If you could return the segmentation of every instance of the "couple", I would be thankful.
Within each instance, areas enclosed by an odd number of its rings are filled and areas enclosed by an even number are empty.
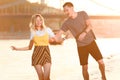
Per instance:
[[[50,80],[50,74],[51,64],[51,60],[50,51],[48,45],[49,43],[53,43],[57,42],[57,43],[61,42],[60,38],[59,37],[65,32],[69,30],[70,30],[74,37],[75,37],[77,45],[78,53],[80,61],[80,63],[82,66],[82,71],[84,80],[89,80],[88,65],[88,59],[89,53],[91,54],[94,59],[98,62],[100,71],[102,76],[101,75],[101,80],[106,80],[105,71],[105,67],[104,63],[102,59],[103,59],[101,52],[99,50],[95,41],[95,37],[93,32],[92,32],[90,20],[86,12],[84,11],[76,12],[74,11],[74,7],[72,3],[71,2],[67,2],[63,5],[64,13],[68,16],[67,20],[63,23],[61,28],[59,32],[55,35],[54,34],[51,29],[46,27],[44,21],[43,17],[39,14],[36,14],[32,16],[30,24],[31,33],[29,45],[27,47],[19,48],[12,46],[12,49],[15,50],[31,50],[34,43],[34,45],[35,45],[32,57],[32,67],[33,65],[38,75],[39,80]],[[43,71],[42,69],[43,66]]]

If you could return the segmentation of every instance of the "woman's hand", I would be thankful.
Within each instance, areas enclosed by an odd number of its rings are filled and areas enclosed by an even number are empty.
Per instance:
[[[15,46],[11,46],[12,51],[13,50],[17,50],[17,49]]]
[[[55,39],[53,37],[49,39],[49,43],[55,42]]]
[[[61,38],[57,39],[57,41],[54,37],[49,39],[49,43],[52,45],[58,45],[63,43],[61,42],[65,41]]]

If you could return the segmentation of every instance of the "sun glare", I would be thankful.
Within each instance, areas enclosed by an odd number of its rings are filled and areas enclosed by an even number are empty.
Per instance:
[[[66,2],[72,2],[74,4],[75,10],[76,11],[84,10],[88,12],[89,14],[94,15],[120,15],[120,9],[119,11],[120,7],[119,4],[119,0],[45,0],[45,4],[47,4],[49,6],[56,8],[62,9],[62,5]],[[41,0],[27,0],[32,3],[38,2],[39,4]]]
[[[39,0],[26,0],[32,3],[40,2],[39,1]]]

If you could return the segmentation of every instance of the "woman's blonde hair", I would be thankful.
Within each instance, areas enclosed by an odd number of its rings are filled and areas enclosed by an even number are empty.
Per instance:
[[[34,14],[33,16],[32,14],[31,20],[29,24],[30,30],[31,32],[35,32],[36,30],[35,25],[36,27],[35,22],[37,17],[40,17],[42,21],[42,29],[44,30],[46,27],[44,20],[44,19],[41,14]]]

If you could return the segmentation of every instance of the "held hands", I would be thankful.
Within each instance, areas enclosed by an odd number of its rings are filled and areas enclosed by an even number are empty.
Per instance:
[[[59,38],[56,39],[54,36],[53,38],[51,38],[49,39],[49,43],[52,45],[57,45],[62,44],[63,40],[62,38],[57,39]]]
[[[57,36],[56,34],[56,36],[49,39],[49,43],[52,45],[57,45],[58,43],[58,45],[62,44],[64,40],[65,40],[67,36],[65,35]]]
[[[63,37],[63,33],[65,33],[61,30],[58,30],[60,31],[56,33],[52,40],[53,41],[49,43],[51,44],[54,45],[58,45],[57,44],[59,45],[62,44],[66,37],[65,34]]]
[[[55,42],[55,41],[54,37],[53,37],[49,39],[49,43],[52,44],[56,43]]]

